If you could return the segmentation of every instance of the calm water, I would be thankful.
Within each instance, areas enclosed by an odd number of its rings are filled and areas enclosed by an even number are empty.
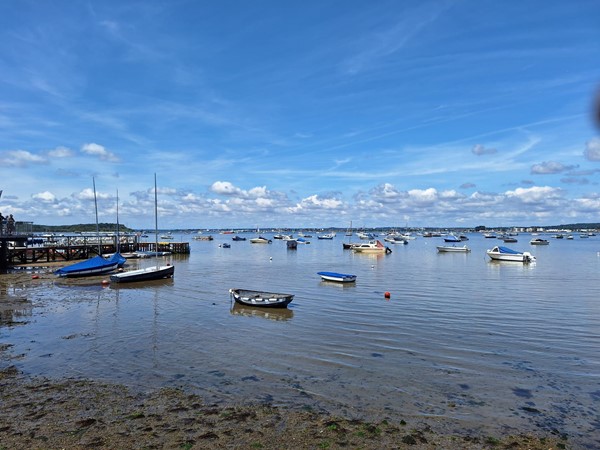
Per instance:
[[[468,242],[471,254],[437,254],[435,246],[443,243],[441,238],[419,238],[406,245],[392,245],[393,254],[382,256],[361,255],[342,250],[342,234],[332,241],[315,239],[294,251],[286,249],[285,242],[274,240],[270,246],[231,241],[231,235],[216,236],[213,242],[193,241],[189,235],[176,238],[191,242],[192,254],[172,259],[176,267],[175,279],[136,287],[102,288],[97,278],[91,286],[68,286],[59,282],[17,292],[40,306],[33,309],[26,325],[0,328],[0,343],[12,343],[11,355],[25,355],[12,361],[24,372],[55,377],[80,377],[117,382],[144,388],[179,385],[202,395],[209,401],[242,402],[268,401],[280,405],[312,408],[368,419],[444,416],[449,424],[488,430],[558,430],[569,434],[569,442],[591,447],[600,445],[600,237],[551,240],[549,247],[529,246],[531,236],[522,234],[511,248],[530,251],[538,257],[536,265],[489,262],[484,250],[502,242],[473,234]],[[272,290],[296,294],[288,310],[274,311],[233,307],[227,290],[234,287]],[[355,286],[322,282],[315,273],[322,270],[358,274]],[[219,248],[219,242],[231,242],[231,249]]]

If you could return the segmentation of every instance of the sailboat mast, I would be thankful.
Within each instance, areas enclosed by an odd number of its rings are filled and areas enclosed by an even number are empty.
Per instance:
[[[156,172],[154,175],[154,181],[155,187],[154,185],[155,203],[155,238],[156,254],[157,268],[159,264],[158,259],[158,253],[159,249],[158,244],[158,218],[157,197],[157,187]]]
[[[102,254],[101,247],[101,242],[99,230],[98,215],[97,200],[95,183],[95,179],[93,176],[93,184],[94,200],[95,208],[96,228],[98,244],[98,253],[101,257]]]
[[[115,248],[116,248],[116,252],[119,253],[120,251],[120,241],[119,230],[120,226],[119,221],[119,201],[118,188],[116,191],[116,202],[117,200],[116,209],[117,228],[116,233],[116,240],[117,240]]]

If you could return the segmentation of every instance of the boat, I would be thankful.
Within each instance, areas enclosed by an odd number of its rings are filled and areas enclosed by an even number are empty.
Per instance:
[[[218,245],[220,246],[218,247],[225,248],[231,248],[231,244],[227,243],[223,243]]]
[[[250,242],[256,244],[271,244],[272,242],[271,240],[261,236],[258,236],[258,237],[250,239]]]
[[[317,235],[317,237],[318,239],[323,240],[331,240],[337,235],[334,233],[327,233],[329,234]]]
[[[298,242],[296,240],[292,239],[288,240],[286,240],[286,245],[288,249],[297,249]]]
[[[390,253],[393,251],[388,247],[384,246],[379,240],[374,240],[367,243],[360,243],[352,246],[352,251],[358,253]]]
[[[298,244],[302,244],[307,245],[305,244],[310,244],[310,241],[306,240],[305,238],[299,237],[296,239],[295,239]]]
[[[357,277],[356,275],[349,274],[345,274],[333,272],[318,272],[317,274],[325,281],[331,281],[345,283],[351,282],[355,282]]]
[[[161,266],[157,260],[156,265],[134,270],[124,271],[110,276],[110,281],[116,283],[140,282],[143,281],[156,280],[166,278],[172,278],[174,275],[174,265],[168,264]],[[156,250],[158,250],[158,220],[157,197],[157,191],[156,174],[154,174],[155,213],[155,240]]]
[[[487,255],[493,260],[504,261],[510,261],[526,263],[534,262],[536,258],[528,252],[519,252],[510,248],[502,246],[496,246],[492,249],[486,251]]]
[[[450,234],[445,237],[444,236],[444,241],[447,242],[452,243],[456,243],[461,242],[461,239],[453,234]]]
[[[109,260],[99,255],[98,256],[58,269],[54,273],[62,277],[78,277],[99,275],[109,273],[114,271],[119,267],[119,262],[115,260]]]
[[[210,241],[214,240],[213,236],[212,235],[209,235],[205,236],[194,236],[192,239],[200,241]],[[164,237],[163,235],[161,238]]]
[[[279,308],[285,308],[293,299],[294,295],[292,294],[277,293],[243,289],[232,289],[229,290],[231,296],[237,303],[248,306]]]
[[[459,252],[466,253],[472,251],[465,245],[463,246],[438,246],[436,247],[438,252],[442,253],[443,252]]]
[[[502,238],[503,242],[508,243],[515,243],[519,241],[514,237],[508,236],[507,236]]]
[[[172,278],[174,275],[174,266],[170,264],[165,264],[167,265],[157,267],[155,266],[151,266],[139,269],[126,271],[110,275],[110,281],[118,283],[147,281],[152,280],[156,280],[166,278]]]
[[[535,238],[530,241],[531,246],[532,245],[549,245],[549,241],[545,239],[539,238]]]
[[[235,241],[246,241],[246,238],[245,237],[241,237],[236,235],[237,236],[232,237],[232,240]]]
[[[58,269],[54,273],[61,277],[79,277],[99,275],[109,273],[114,271],[125,263],[125,259],[118,251],[109,258],[104,258],[101,251],[102,247],[99,230],[97,203],[95,184],[95,180],[93,177],[93,186],[96,221],[96,231],[98,243],[98,255],[92,258]]]

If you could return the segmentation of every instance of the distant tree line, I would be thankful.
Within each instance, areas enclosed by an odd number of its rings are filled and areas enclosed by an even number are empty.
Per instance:
[[[47,225],[32,225],[32,232],[38,233],[43,232],[65,232],[69,233],[86,232],[96,232],[96,223],[92,224],[59,225],[55,226]],[[98,226],[100,232],[117,232],[117,223],[99,223]],[[119,224],[119,232],[130,232],[135,231],[122,224]]]

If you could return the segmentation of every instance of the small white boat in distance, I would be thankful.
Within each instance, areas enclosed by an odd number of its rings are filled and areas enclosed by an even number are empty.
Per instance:
[[[472,250],[465,245],[463,246],[438,246],[436,247],[438,252],[442,253],[443,252],[459,252],[466,253],[471,251]]]
[[[496,246],[492,249],[486,251],[487,255],[493,260],[504,261],[520,262],[525,263],[535,262],[536,258],[528,252],[519,252],[511,249],[507,247],[500,246]]]
[[[255,238],[250,239],[250,242],[256,244],[269,244],[273,242],[269,239],[260,236]]]
[[[341,282],[342,283],[355,282],[357,276],[355,275],[338,273],[334,272],[318,272],[317,274],[321,276],[322,280],[327,281]]]
[[[535,238],[530,241],[531,246],[532,245],[549,245],[549,241],[541,238]]]

